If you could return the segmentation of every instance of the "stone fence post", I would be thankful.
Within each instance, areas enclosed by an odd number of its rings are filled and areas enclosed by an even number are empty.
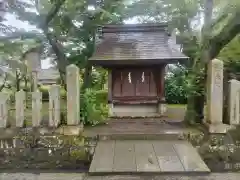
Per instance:
[[[59,125],[60,121],[60,86],[58,85],[52,85],[49,90],[49,126],[50,126],[53,127],[51,126],[57,127]]]
[[[42,92],[36,91],[37,92],[32,92],[32,126],[35,127],[39,127],[41,123],[41,118],[42,102]]]
[[[16,92],[15,97],[15,101],[16,117],[16,127],[23,127],[24,123],[24,113],[26,105],[25,100],[26,102],[26,93],[24,91],[20,90],[21,91]]]
[[[229,101],[228,114],[229,122],[227,122],[231,125],[238,125],[240,122],[240,90],[240,81],[238,81],[234,79],[233,79],[229,81]]]
[[[7,127],[8,113],[8,102],[9,98],[8,94],[0,92],[0,128],[5,128]]]
[[[79,69],[76,65],[72,64],[66,67],[67,74],[66,78],[67,84],[67,125],[78,125],[80,120],[80,78]]]

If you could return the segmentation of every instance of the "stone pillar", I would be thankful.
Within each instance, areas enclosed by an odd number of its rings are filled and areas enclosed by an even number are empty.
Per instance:
[[[231,125],[239,125],[240,121],[240,108],[239,110],[240,102],[240,81],[238,81],[234,79],[233,79],[229,81],[229,107],[228,105],[229,122],[227,122]]]
[[[51,126],[57,127],[59,125],[60,121],[60,86],[58,85],[52,85],[49,90],[49,126],[50,126],[53,127]]]
[[[31,74],[32,88],[32,92],[33,92],[37,91],[38,87],[38,71],[32,71]]]
[[[24,123],[24,112],[26,104],[26,93],[24,91],[20,90],[19,92],[16,92],[15,97],[15,101],[16,117],[16,127],[23,127]]]
[[[7,127],[8,113],[8,95],[4,93],[0,92],[0,128],[5,128]]]
[[[38,91],[34,92],[32,92],[32,126],[35,127],[39,127],[41,123],[41,117],[42,101],[42,93]]]
[[[223,63],[221,60],[215,59],[211,61],[210,60],[208,67],[208,72],[207,93],[207,116],[206,120],[209,125],[209,129],[210,133],[226,133],[226,128],[223,123],[223,72]]]
[[[79,68],[75,65],[72,64],[68,66],[66,70],[67,70],[67,78],[66,76],[67,84],[67,124],[70,125],[75,125],[79,124],[80,118],[80,81]]]

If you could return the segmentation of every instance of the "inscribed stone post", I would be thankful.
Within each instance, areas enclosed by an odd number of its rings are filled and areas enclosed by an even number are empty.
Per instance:
[[[16,127],[23,127],[24,123],[24,114],[25,104],[26,96],[25,92],[21,90],[21,91],[16,92],[15,97],[15,101],[16,117]]]
[[[226,129],[222,121],[223,113],[223,63],[221,60],[215,59],[209,63],[208,70],[207,94],[207,121],[210,125],[208,130],[212,133],[225,133]]]
[[[0,128],[5,128],[7,127],[8,111],[8,95],[4,93],[0,92]]]
[[[67,83],[67,124],[70,125],[76,125],[79,123],[80,119],[80,84],[79,69],[77,66],[72,64],[73,65],[69,65],[66,70],[67,70],[67,79],[66,77]]]
[[[49,126],[52,126],[57,127],[60,121],[60,86],[58,85],[52,85],[49,90]]]
[[[240,104],[240,81],[238,81],[234,79],[233,79],[229,81],[229,104],[228,108],[229,118],[229,124],[232,125],[238,125],[240,122],[240,112],[239,108]]]
[[[32,126],[35,127],[39,127],[41,122],[41,117],[42,101],[42,93],[38,91],[34,92],[32,92]]]

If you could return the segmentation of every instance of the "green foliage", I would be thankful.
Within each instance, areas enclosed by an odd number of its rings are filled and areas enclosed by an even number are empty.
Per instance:
[[[107,70],[102,68],[94,68],[94,70],[92,72],[92,86],[90,86],[94,89],[103,89],[108,77],[107,76]]]
[[[239,35],[233,39],[227,46],[225,46],[219,55],[218,58],[224,61],[225,69],[232,73],[239,73],[240,71],[240,37]]]
[[[180,66],[176,66],[178,67],[172,67],[165,79],[165,95],[167,103],[172,104],[186,104],[187,102],[187,80],[186,75],[187,71],[184,67]]]
[[[39,89],[40,92],[42,92],[42,101],[49,101],[49,90],[50,86],[41,86]],[[61,99],[66,99],[66,91],[62,88],[61,87],[60,93]]]
[[[86,89],[85,93],[81,96],[81,110],[80,108],[81,114],[81,118],[85,125],[91,125],[93,126],[102,123],[107,119],[108,113],[107,94],[108,94],[107,91],[103,90],[98,90],[98,91],[90,89]]]

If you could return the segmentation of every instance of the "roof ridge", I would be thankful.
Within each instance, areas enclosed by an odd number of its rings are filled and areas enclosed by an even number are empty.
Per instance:
[[[106,33],[123,32],[144,32],[161,31],[167,31],[167,24],[159,23],[145,23],[141,24],[126,24],[106,25],[102,27],[102,33]]]

